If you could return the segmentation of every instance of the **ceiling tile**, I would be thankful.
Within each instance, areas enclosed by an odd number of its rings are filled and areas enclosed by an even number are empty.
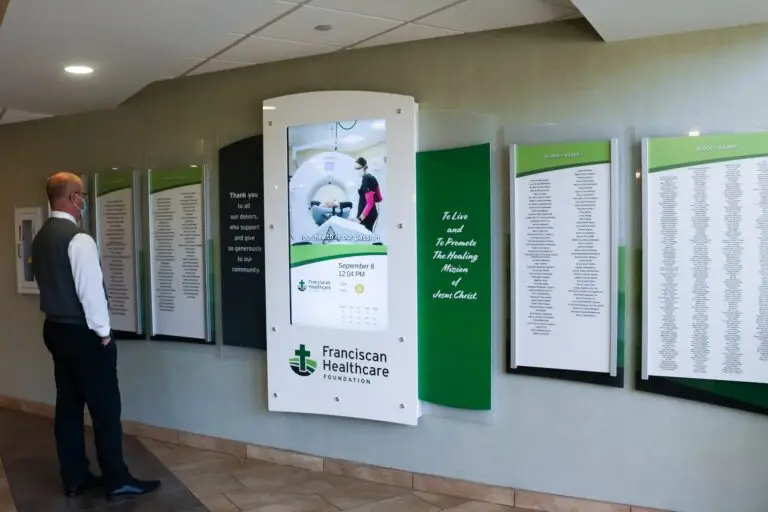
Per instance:
[[[225,60],[239,62],[247,62],[251,64],[255,64],[292,59],[333,52],[341,48],[336,46],[313,44],[258,36],[254,36],[244,40],[236,46],[216,57]]]
[[[462,32],[415,24],[408,24],[397,28],[394,30],[381,35],[355,46],[355,48],[360,48],[400,43],[410,41],[443,37],[462,34]]]
[[[314,0],[311,5],[319,7],[323,7],[353,13],[380,17],[403,21],[410,21],[424,15],[445,7],[456,2],[458,0]]]
[[[258,33],[261,36],[317,44],[344,47],[370,37],[399,25],[397,21],[342,12],[333,10],[304,6]],[[318,31],[313,28],[320,25],[329,25],[333,28],[328,31]]]
[[[47,0],[12,1],[0,37],[0,103],[19,110],[60,114],[114,107],[150,83],[168,76],[177,76],[190,68],[188,58],[205,58],[239,39],[227,32],[234,27],[251,27],[251,20],[242,24],[229,14],[222,18],[210,17],[210,4],[200,0],[168,0],[163,2],[164,9],[155,0],[131,0],[129,9],[121,2],[107,4],[94,0],[70,0],[52,3]],[[94,75],[76,77],[64,73],[63,67],[75,64],[89,65],[95,69]],[[232,5],[239,5],[249,12],[248,3],[258,3],[262,11],[281,4],[272,0],[232,0]]]
[[[238,68],[252,66],[254,63],[246,62],[240,62],[224,60],[216,58],[207,60],[203,59],[190,59],[191,63],[188,69],[190,69],[194,66],[203,63],[200,67],[196,68],[186,75],[196,75],[228,70]]]
[[[490,30],[548,22],[573,13],[571,9],[566,8],[547,3],[542,0],[468,0],[463,3],[422,19],[420,23],[438,27],[469,32]]]
[[[127,2],[107,2],[96,0],[68,0],[64,1],[36,0],[14,0],[9,11],[8,26],[3,29],[15,31],[31,29],[37,32],[47,32],[72,38],[71,34],[85,34],[104,37],[120,37],[130,41],[139,37],[150,37],[157,43],[172,44],[171,36],[186,40],[202,34],[218,32],[249,33],[288,11],[298,7],[295,3],[279,0],[226,0],[226,8],[216,10],[213,14],[211,0],[131,0]]]

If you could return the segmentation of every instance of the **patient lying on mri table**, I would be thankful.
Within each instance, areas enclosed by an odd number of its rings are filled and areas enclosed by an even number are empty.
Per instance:
[[[352,202],[347,201],[339,202],[334,200],[325,202],[315,201],[311,201],[310,206],[315,223],[319,226],[323,225],[327,220],[333,216],[337,216],[348,220],[353,206]]]

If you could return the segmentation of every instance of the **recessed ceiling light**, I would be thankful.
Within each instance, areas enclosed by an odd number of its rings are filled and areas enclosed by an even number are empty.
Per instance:
[[[263,110],[275,110],[276,108],[277,107],[266,105],[262,106]]]
[[[688,135],[691,137],[696,137],[700,136],[700,131],[698,130],[692,130],[688,132]]]
[[[318,31],[325,32],[332,30],[332,25],[325,24],[321,24],[314,27],[314,30]]]
[[[86,66],[76,65],[65,67],[65,71],[70,74],[85,75],[93,73],[93,68]]]

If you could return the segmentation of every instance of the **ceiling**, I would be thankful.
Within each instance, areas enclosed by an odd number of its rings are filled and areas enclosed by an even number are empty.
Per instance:
[[[579,15],[569,0],[218,0],[21,0],[11,0],[0,33],[0,108],[8,108],[0,123],[114,107],[147,85],[159,80],[357,48],[546,22]],[[96,70],[91,76],[75,76],[63,72],[66,65],[88,65]],[[332,30],[322,31],[313,27],[329,25]]]
[[[641,38],[755,24],[768,22],[768,1],[764,0],[573,0],[579,9],[605,41],[611,42]]]
[[[338,51],[542,23],[585,16],[606,41],[612,41],[768,21],[768,0],[675,0],[675,10],[668,9],[669,0],[218,0],[9,0],[0,0],[0,124],[93,110],[113,108],[149,84],[156,81]],[[69,75],[62,70],[66,65],[87,65],[96,70],[88,76]]]
[[[288,134],[290,148],[295,152],[311,150],[318,151],[332,151],[337,148],[347,152],[356,152],[385,141],[386,137],[386,122],[382,119],[368,119],[362,120],[340,121],[336,123],[328,123],[291,127]]]

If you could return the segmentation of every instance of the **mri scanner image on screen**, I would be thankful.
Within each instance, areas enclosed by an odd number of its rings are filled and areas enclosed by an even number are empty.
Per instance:
[[[344,121],[289,127],[288,134],[290,233],[291,245],[322,244],[353,244],[386,245],[386,124],[384,119]]]
[[[291,303],[291,324],[309,327],[362,331],[381,331],[388,328],[387,220],[388,211],[386,121],[381,119],[367,119],[288,127],[288,175]]]

